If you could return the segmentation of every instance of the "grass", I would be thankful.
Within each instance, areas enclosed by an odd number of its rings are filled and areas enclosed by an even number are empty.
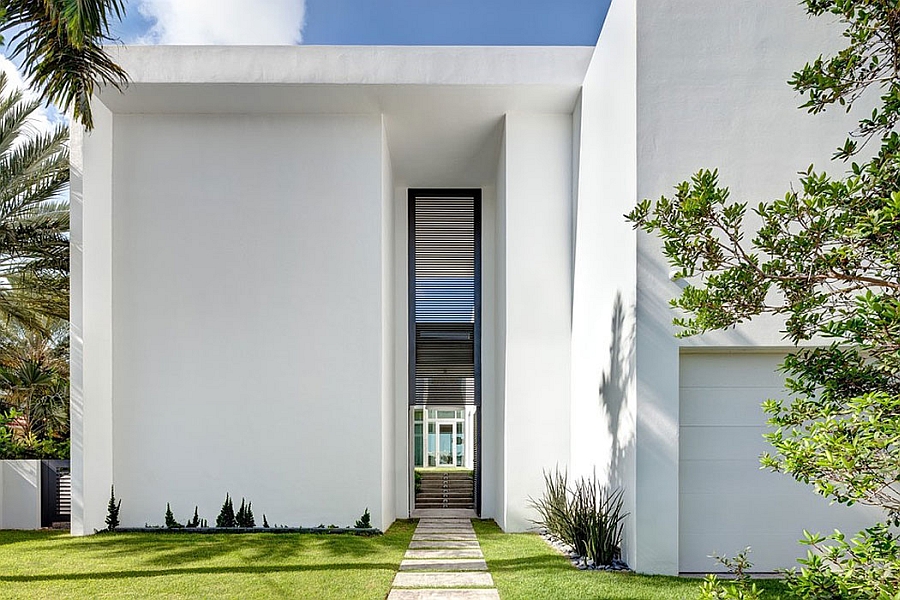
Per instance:
[[[398,521],[383,536],[367,537],[343,535],[286,534],[202,535],[180,534],[116,534],[73,538],[64,533],[43,531],[0,531],[0,598],[244,598],[384,599],[416,525],[411,521]],[[577,570],[535,534],[504,534],[492,520],[473,522],[497,588],[503,600],[695,600],[701,580]],[[785,591],[780,581],[765,580],[757,583],[766,590],[766,600],[776,600]]]
[[[580,571],[574,568],[566,558],[549,547],[539,536],[532,534],[504,534],[493,521],[473,521],[474,527],[496,586],[503,600],[693,600],[697,598],[701,580],[684,578],[595,571]],[[776,600],[780,593],[787,595],[783,584],[776,580],[760,580],[757,586],[767,591],[764,597],[768,600]]]
[[[414,521],[397,521],[383,536],[367,537],[343,535],[282,534],[208,535],[174,534],[115,534],[74,538],[64,533],[41,531],[0,531],[0,598],[249,598],[384,599],[414,530]]]

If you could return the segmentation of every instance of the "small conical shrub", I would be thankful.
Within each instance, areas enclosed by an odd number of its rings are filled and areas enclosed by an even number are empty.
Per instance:
[[[270,527],[267,521],[266,515],[264,513],[263,518],[263,526],[264,528],[268,528]]]
[[[236,525],[240,527],[248,528],[255,527],[255,521],[252,512],[252,503],[246,503],[243,497],[242,501],[239,509],[235,517]]]
[[[354,527],[360,529],[367,529],[371,528],[370,515],[367,507],[360,519],[356,521]]]
[[[193,516],[186,524],[187,527],[192,528],[196,528],[200,526],[200,519],[198,513],[198,508],[199,507],[195,506],[195,510]]]
[[[236,525],[233,504],[229,494],[226,494],[226,498],[219,514],[216,519],[216,527],[226,528],[227,527],[235,527]]]
[[[165,515],[165,524],[166,528],[172,529],[183,528],[184,526],[176,521],[175,519],[169,503],[167,503],[167,507]]]
[[[107,526],[107,531],[115,531],[119,524],[119,513],[121,505],[121,500],[119,500],[117,504],[114,494],[114,486],[111,486],[111,494],[108,506],[108,514],[105,521]]]

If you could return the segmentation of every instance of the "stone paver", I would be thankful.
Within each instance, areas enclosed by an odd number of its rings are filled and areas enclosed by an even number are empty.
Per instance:
[[[496,589],[398,589],[396,588],[391,590],[387,600],[499,600],[499,595]]]
[[[476,539],[470,540],[414,540],[410,542],[409,547],[411,549],[426,549],[430,548],[434,549],[465,548],[480,548],[480,547]]]
[[[484,558],[480,548],[456,548],[452,549],[408,549],[404,557],[411,559],[453,559]]]
[[[477,539],[474,533],[414,533],[412,540],[416,541],[427,540],[433,541],[444,540],[453,541],[451,540],[473,541]]]
[[[394,588],[454,588],[493,587],[494,583],[490,573],[484,572],[398,572],[393,583]]]
[[[482,559],[404,559],[400,565],[400,571],[407,571],[414,570],[425,571],[486,571],[487,567],[486,562]]]
[[[438,514],[430,514],[420,520],[394,580],[388,600],[500,600],[489,572],[470,520],[453,514],[444,519]]]

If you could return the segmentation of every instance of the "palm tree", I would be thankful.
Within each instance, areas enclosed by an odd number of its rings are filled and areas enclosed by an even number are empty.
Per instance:
[[[109,34],[110,18],[121,19],[124,15],[124,0],[3,0],[0,6],[4,13],[0,18],[0,32],[13,31],[9,41],[12,49],[11,57],[22,57],[22,70],[39,92],[43,101],[55,104],[65,111],[72,110],[74,117],[89,130],[93,127],[90,100],[96,85],[109,85],[121,90],[127,82],[126,72],[115,64],[102,47],[103,42],[113,41]]]
[[[22,90],[9,90],[6,74],[0,73],[0,320],[14,319],[26,326],[46,331],[42,319],[48,317],[68,319],[69,225],[69,203],[64,195],[69,179],[67,139],[69,129],[63,124],[45,132],[36,131],[29,120],[39,105],[37,101],[24,99]]]

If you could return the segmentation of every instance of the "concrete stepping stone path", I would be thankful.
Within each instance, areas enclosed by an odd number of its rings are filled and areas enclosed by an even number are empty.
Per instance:
[[[388,600],[500,600],[488,569],[470,521],[466,518],[430,516],[420,520],[408,549],[393,582]]]

